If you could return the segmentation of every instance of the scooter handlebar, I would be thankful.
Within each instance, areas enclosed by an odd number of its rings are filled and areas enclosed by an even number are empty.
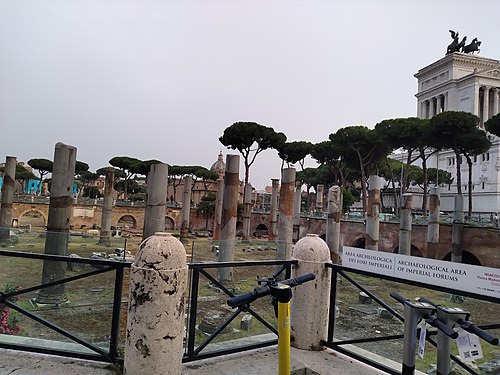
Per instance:
[[[460,326],[465,330],[478,336],[489,343],[490,344],[494,345],[498,345],[499,343],[499,339],[493,336],[486,331],[478,327],[472,323],[468,321],[462,321],[464,322],[459,322]]]
[[[391,292],[390,295],[391,297],[395,299],[399,302],[403,304],[405,304],[405,303],[407,299],[395,292]]]
[[[426,322],[442,331],[443,332],[448,336],[453,339],[455,339],[458,337],[458,333],[446,324],[437,318],[437,316],[433,315],[432,316],[425,318]]]
[[[227,302],[230,307],[238,307],[252,302],[259,298],[263,297],[270,294],[270,289],[268,285],[255,288],[253,291],[249,292],[229,298]],[[294,287],[309,281],[315,279],[315,274],[309,273],[297,277],[288,279],[281,282],[281,283],[289,286]]]

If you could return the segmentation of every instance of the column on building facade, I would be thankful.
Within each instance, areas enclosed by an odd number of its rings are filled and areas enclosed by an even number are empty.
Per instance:
[[[425,116],[422,116],[426,119],[430,118],[429,117],[429,110],[430,104],[428,100],[424,101],[424,111],[423,115]]]
[[[498,114],[499,112],[499,88],[495,87],[493,90],[493,116]]]
[[[443,111],[446,111],[448,107],[448,92],[447,92],[443,94]]]
[[[435,97],[434,96],[431,100],[432,111],[431,112],[431,118],[435,116],[437,113],[437,98]]]
[[[473,102],[474,107],[473,114],[479,117],[480,115],[479,111],[480,93],[480,86],[476,83],[474,87],[474,96],[475,100]]]
[[[484,85],[483,90],[483,126],[484,128],[484,123],[488,120],[489,116],[489,93],[490,87]]]

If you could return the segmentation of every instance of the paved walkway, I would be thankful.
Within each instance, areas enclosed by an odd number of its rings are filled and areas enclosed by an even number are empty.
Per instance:
[[[0,375],[118,375],[116,366],[90,361],[85,361],[67,358],[0,349]],[[207,360],[192,362],[184,365],[182,375],[206,374],[211,375],[273,375],[277,374],[277,347],[271,347]],[[357,375],[374,375],[383,373],[375,369],[362,364],[341,354],[328,350],[317,352],[303,351],[292,348],[291,355],[292,374],[295,369],[297,375],[324,375],[328,374]]]

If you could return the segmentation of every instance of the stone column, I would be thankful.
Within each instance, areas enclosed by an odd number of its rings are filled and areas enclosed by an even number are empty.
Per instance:
[[[217,182],[217,192],[215,206],[214,219],[214,223],[213,240],[218,241],[220,240],[221,220],[224,189],[224,180],[220,177]]]
[[[451,261],[461,263],[462,261],[462,255],[463,251],[462,247],[463,239],[464,213],[463,204],[463,196],[459,194],[455,195],[454,208],[454,218],[452,226],[452,248]]]
[[[245,187],[244,194],[244,201],[243,224],[243,240],[250,240],[251,222],[252,200],[252,186],[249,182]]]
[[[67,145],[59,142],[55,145],[51,189],[45,245],[45,254],[66,256],[67,252],[70,227],[71,212],[77,149],[73,146]],[[64,283],[46,288],[41,289],[35,301],[40,304],[59,304],[67,301]],[[44,261],[43,265],[42,280],[43,284],[54,282],[63,279],[65,275],[66,263],[58,261]]]
[[[432,117],[434,117],[436,115],[437,111],[437,98],[435,97],[434,96],[431,100],[432,109],[431,116]]]
[[[269,241],[274,241],[277,236],[277,219],[278,199],[279,179],[272,179],[272,187],[271,202],[270,211],[269,234]]]
[[[443,111],[446,111],[448,107],[448,92],[446,92],[443,96]]]
[[[109,246],[111,245],[111,224],[113,203],[114,181],[114,169],[108,168],[105,173],[105,180],[104,197],[102,209],[101,222],[100,235],[99,244]]]
[[[188,236],[190,221],[189,223],[190,218],[191,194],[192,176],[185,176],[183,179],[183,192],[182,203],[181,218],[180,241],[185,245],[188,241]]]
[[[493,90],[494,99],[493,102],[493,115],[497,115],[499,112],[499,88],[495,87]]]
[[[412,194],[404,193],[401,197],[401,208],[400,223],[399,242],[399,246],[398,253],[404,255],[411,255],[411,240],[412,218]]]
[[[10,236],[10,232],[12,217],[12,209],[15,187],[15,178],[17,161],[15,157],[7,156],[3,176],[3,180],[1,192],[2,192],[0,212],[0,242],[8,242]]]
[[[440,192],[440,188],[437,186],[430,188],[429,201],[428,227],[427,230],[427,253],[432,255],[431,256],[433,259],[437,254],[439,242],[439,232]]]
[[[484,123],[488,120],[489,116],[489,92],[490,88],[489,86],[485,86],[484,88],[483,86],[483,126],[482,126],[484,129]]]
[[[295,192],[294,197],[294,213],[293,232],[293,236],[294,242],[296,242],[300,239],[300,235],[301,201],[301,191],[302,183],[300,182],[296,182]]]
[[[222,213],[221,224],[221,240],[219,248],[218,262],[229,262],[234,260],[234,250],[236,234],[237,214],[239,187],[239,166],[240,162],[239,155],[232,155],[228,154],[226,157],[226,170],[224,180],[224,193]],[[225,267],[223,268],[218,268],[218,280],[221,282],[227,281],[231,282],[233,278],[233,271],[232,267]]]
[[[323,201],[324,189],[324,185],[320,184],[319,183],[316,187],[316,211],[318,211],[322,212],[323,210]]]
[[[125,345],[124,374],[135,375],[139,374],[158,375],[177,375],[182,373],[182,366],[185,304],[188,276],[188,271],[185,249],[181,242],[168,233],[158,233],[146,239],[141,246],[131,267],[127,329],[127,333]]]
[[[338,186],[331,186],[328,192],[328,197],[326,235],[326,242],[330,251],[330,256],[333,263],[339,263],[340,251],[340,217],[342,210],[342,203],[343,197],[341,188]]]
[[[165,231],[166,202],[167,198],[168,180],[168,165],[163,163],[159,163],[155,164],[152,164],[147,179],[147,199],[145,211],[143,234],[143,240],[156,233]],[[189,211],[188,213],[188,228],[189,226]],[[182,208],[182,212],[184,212],[184,205]]]
[[[369,177],[367,214],[366,227],[365,248],[372,250],[378,250],[379,232],[379,224],[380,218],[379,218],[381,203],[380,191],[381,187],[381,178],[378,176],[372,175]]]
[[[299,240],[293,250],[292,258],[298,260],[298,264],[293,270],[293,276],[296,277],[308,273],[314,273],[317,277],[313,280],[305,283],[294,288],[290,311],[291,321],[291,328],[292,346],[299,349],[308,350],[320,350],[324,349],[319,341],[327,339],[327,333],[331,278],[331,273],[329,269],[325,267],[325,263],[330,262],[330,252],[327,245],[318,235],[313,234],[309,234]]]
[[[278,230],[278,259],[290,259],[291,256],[293,235],[293,211],[294,207],[293,202],[294,198],[295,182],[296,171],[295,168],[284,168],[282,171],[279,207]]]

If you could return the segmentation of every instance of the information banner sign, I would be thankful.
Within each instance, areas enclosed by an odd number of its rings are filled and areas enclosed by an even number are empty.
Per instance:
[[[463,291],[496,298],[500,298],[500,269],[477,266],[465,264],[397,254],[343,246],[342,266],[350,268],[413,281]]]

